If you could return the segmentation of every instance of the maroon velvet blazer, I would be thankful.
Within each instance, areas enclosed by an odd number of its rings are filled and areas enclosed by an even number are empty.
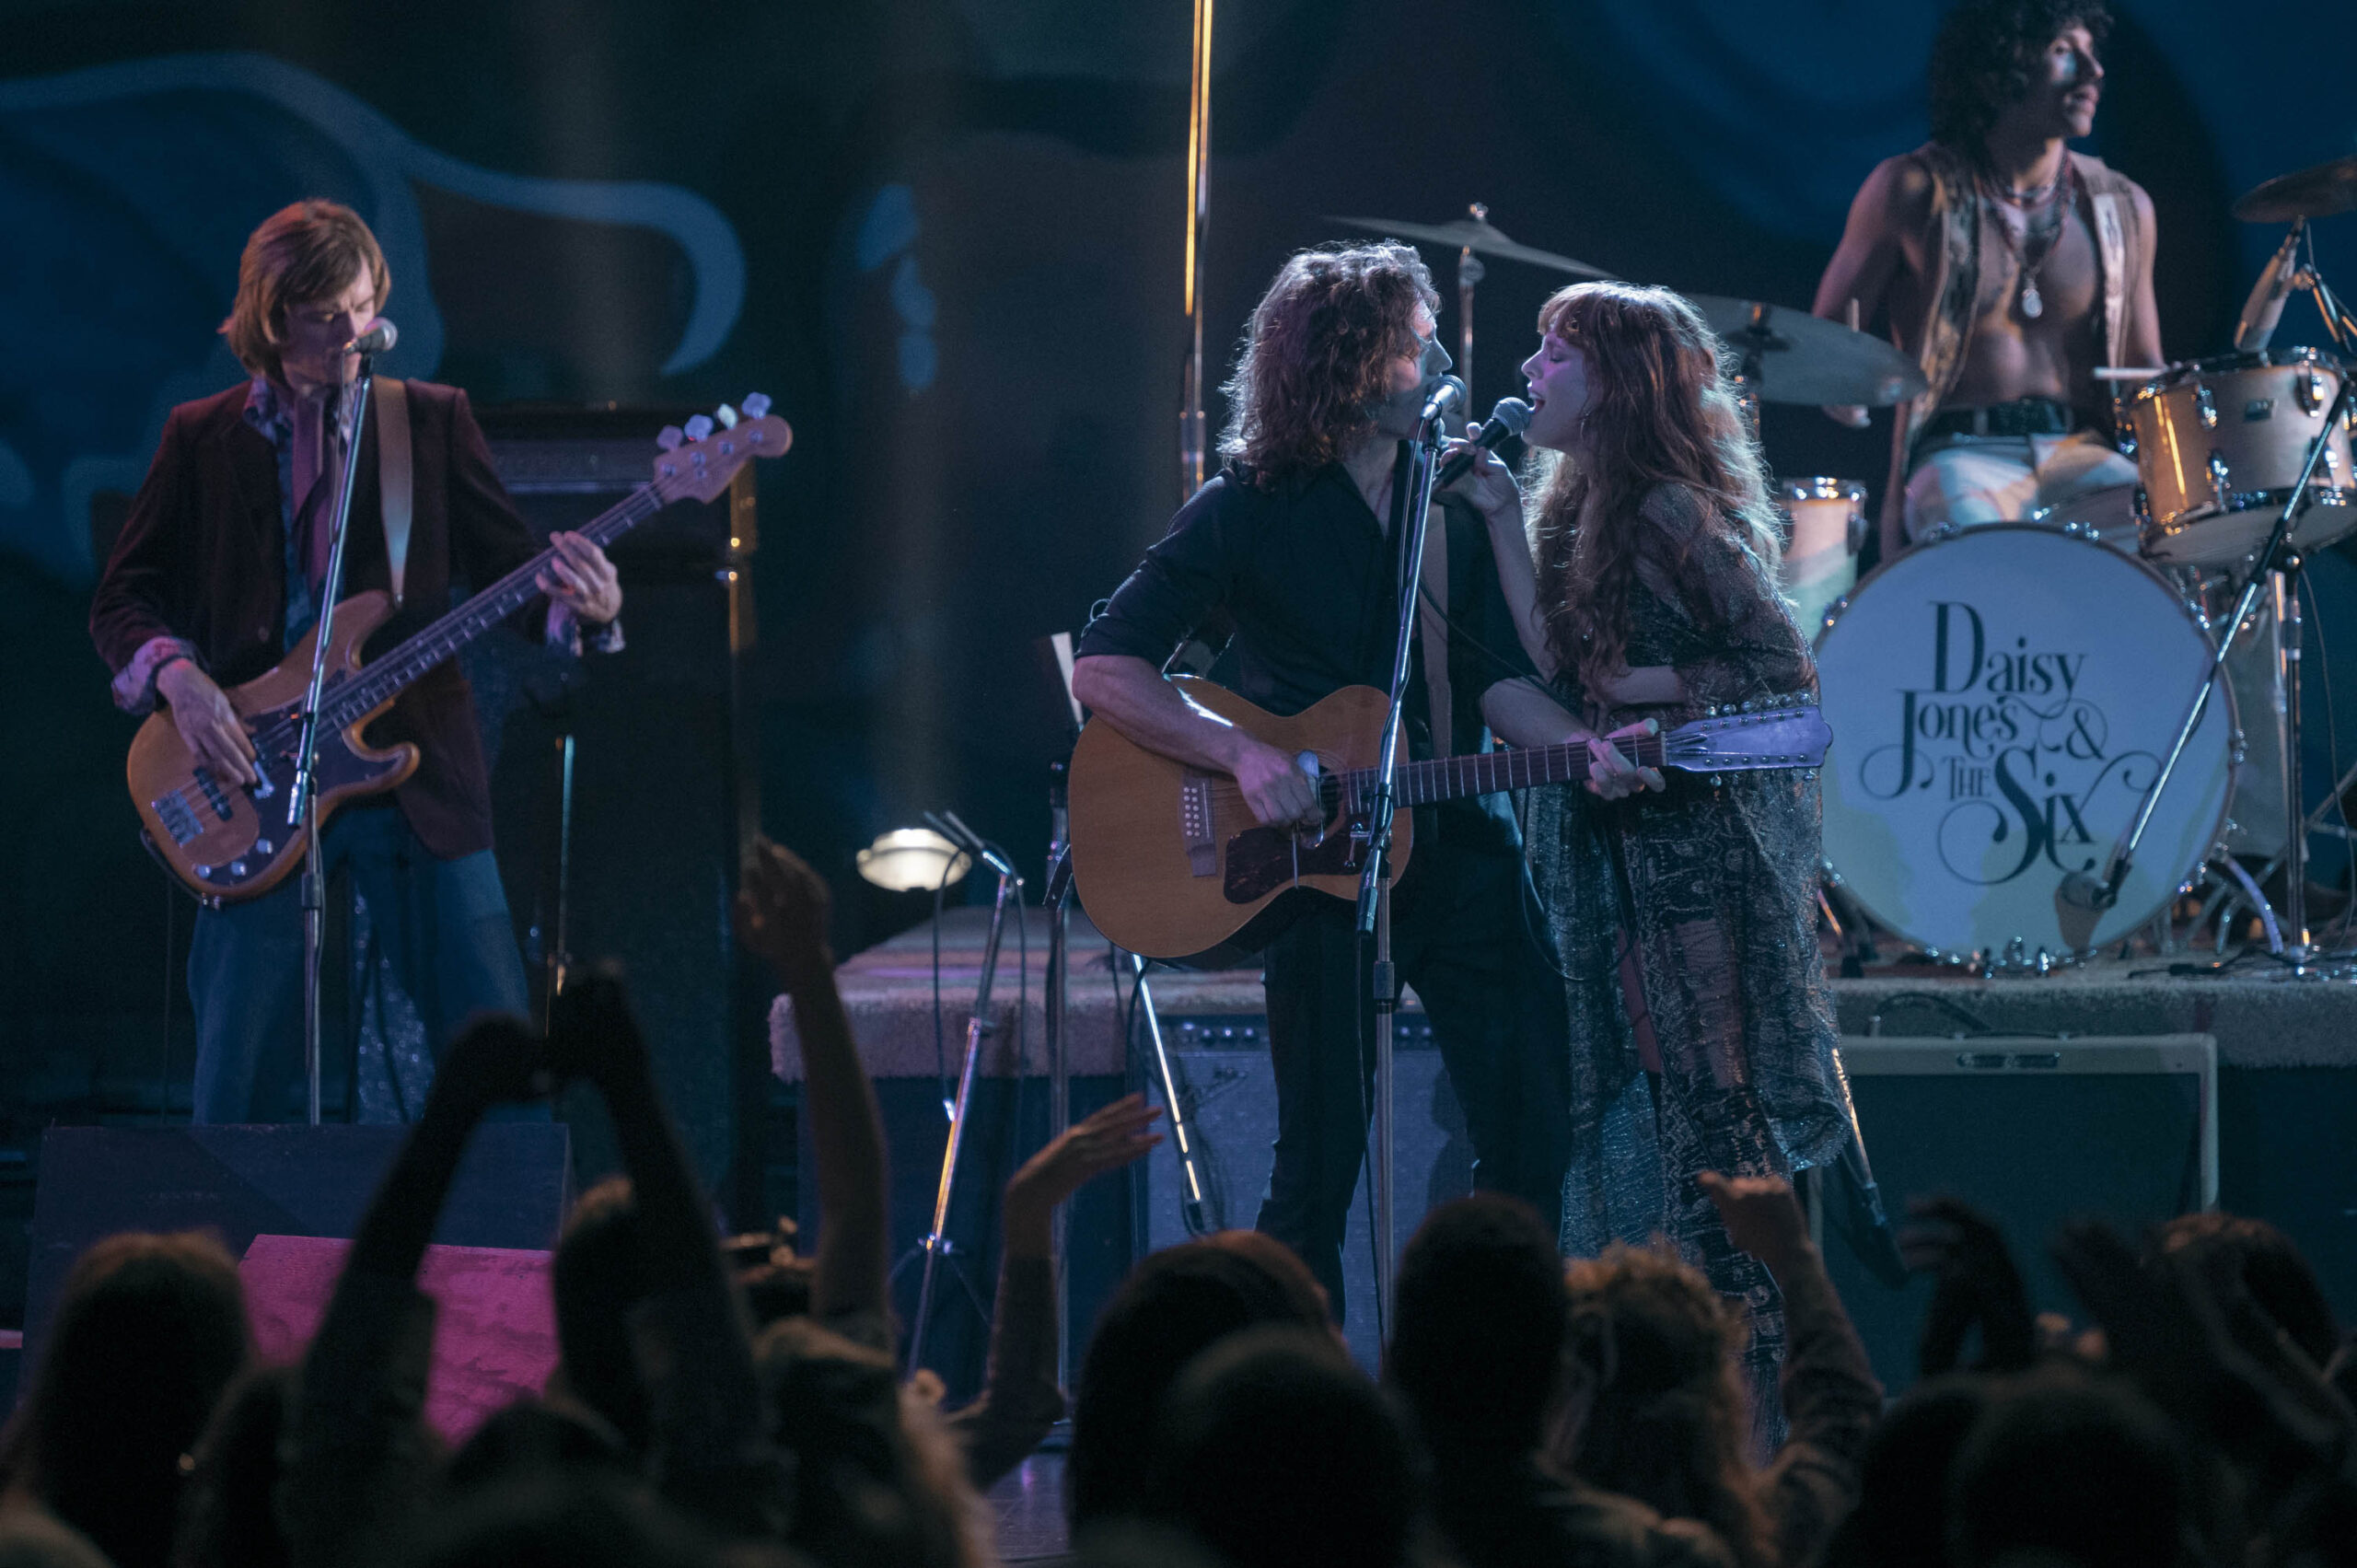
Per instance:
[[[243,419],[248,384],[173,409],[159,447],[98,585],[90,612],[90,634],[110,670],[121,670],[150,638],[170,634],[192,642],[208,673],[226,689],[254,678],[281,662],[284,607],[284,534],[275,449]],[[462,389],[410,381],[414,497],[403,607],[366,645],[373,657],[448,610],[453,584],[487,586],[536,553],[540,546],[505,493]],[[371,744],[418,743],[421,763],[395,797],[419,839],[436,857],[452,858],[491,847],[493,841],[487,774],[470,690],[455,660],[412,684],[366,733]],[[381,514],[374,414],[361,435],[343,595],[390,587]],[[536,599],[517,621],[543,626],[545,599]]]

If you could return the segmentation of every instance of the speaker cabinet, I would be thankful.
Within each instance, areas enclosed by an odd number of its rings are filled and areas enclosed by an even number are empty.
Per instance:
[[[408,1132],[401,1127],[263,1125],[149,1129],[52,1127],[41,1138],[26,1307],[25,1387],[46,1334],[58,1292],[75,1258],[93,1242],[120,1231],[211,1228],[237,1259],[261,1236],[350,1238]],[[477,1128],[437,1224],[434,1240],[450,1246],[525,1249],[552,1248],[571,1199],[567,1129],[548,1123],[491,1122]]]
[[[2216,1202],[2218,1185],[2217,1062],[2214,1040],[2207,1034],[2060,1040],[2027,1036],[1963,1040],[1844,1037],[1841,1045],[1867,1156],[1895,1223],[1910,1198],[1950,1193],[1993,1217],[2003,1227],[2038,1309],[2082,1314],[2046,1249],[2058,1225],[2078,1216],[2104,1218],[2132,1238],[2145,1226]],[[1917,1339],[1932,1289],[1920,1276],[1897,1291],[1876,1281],[1839,1240],[1827,1246],[1829,1266],[1886,1387],[1894,1393],[1914,1381]]]
[[[619,959],[657,1062],[662,1086],[701,1172],[744,1226],[763,1225],[769,1069],[765,1019],[769,991],[736,955],[728,916],[740,859],[759,823],[756,734],[745,675],[754,639],[749,562],[757,542],[756,464],[747,465],[718,501],[673,504],[610,548],[624,592],[624,650],[575,660],[511,636],[482,638],[466,656],[491,763],[498,858],[538,1002],[564,965]],[[503,482],[536,535],[580,526],[651,476],[658,429],[685,420],[685,410],[489,410],[480,415]],[[584,1183],[614,1167],[614,1154],[600,1106],[568,1106]]]
[[[1272,1164],[1277,1123],[1273,1068],[1267,1050],[1266,1018],[1259,1016],[1166,1016],[1161,1022],[1181,1106],[1190,1120],[1204,1189],[1204,1221],[1209,1229],[1253,1227]],[[1470,1192],[1473,1155],[1462,1115],[1423,1014],[1403,1011],[1395,1027],[1395,1258],[1430,1208]],[[1375,1308],[1372,1200],[1364,1168],[1348,1223],[1342,1259],[1347,1314],[1345,1329],[1354,1356],[1366,1367],[1379,1365],[1381,1343]],[[1147,1161],[1143,1188],[1146,1248],[1152,1251],[1189,1239],[1176,1142],[1167,1138]],[[1155,1101],[1165,1100],[1142,1031],[1137,1045]]]

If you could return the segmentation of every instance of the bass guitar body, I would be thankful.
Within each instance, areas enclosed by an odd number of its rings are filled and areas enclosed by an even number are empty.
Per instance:
[[[243,787],[195,762],[168,711],[158,708],[137,731],[127,762],[128,785],[152,849],[168,867],[198,897],[229,902],[259,897],[298,869],[308,843],[307,824],[287,820],[296,772],[296,717],[308,687],[317,628],[277,668],[225,693],[250,732],[265,740],[275,732],[284,741],[259,746],[260,786]],[[319,819],[322,825],[343,801],[399,786],[417,767],[418,749],[409,742],[380,750],[363,742],[359,732],[392,704],[389,699],[356,722],[319,737]],[[390,598],[371,590],[340,602],[328,659],[328,691],[361,668],[360,647],[393,611]]]
[[[1297,887],[1355,901],[1368,848],[1365,813],[1344,805],[1314,841],[1260,824],[1231,777],[1190,767],[1140,747],[1100,719],[1089,722],[1077,741],[1071,770],[1070,830],[1075,886],[1094,924],[1126,948],[1150,958],[1175,958],[1202,953],[1237,938],[1253,947],[1273,934],[1289,912],[1270,907]],[[1376,766],[1387,702],[1382,691],[1362,686],[1341,689],[1298,714],[1278,717],[1210,681],[1181,678],[1173,681],[1188,700],[1280,749],[1314,760],[1319,774],[1338,775]],[[1412,844],[1411,813],[1395,813],[1391,861],[1395,878],[1405,870]]]

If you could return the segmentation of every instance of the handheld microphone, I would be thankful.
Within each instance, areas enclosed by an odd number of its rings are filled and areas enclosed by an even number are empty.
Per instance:
[[[1473,447],[1483,449],[1492,449],[1509,437],[1520,436],[1529,423],[1533,411],[1524,400],[1509,397],[1499,401],[1488,421],[1471,437]],[[1474,452],[1466,451],[1450,458],[1440,469],[1435,478],[1435,488],[1444,488],[1470,470],[1476,461]]]
[[[2256,284],[2243,309],[2232,344],[2236,352],[2259,352],[2267,347],[2277,327],[2297,271],[2295,251],[2306,220],[2295,220],[2291,231]]]
[[[1463,406],[1467,391],[1464,382],[1453,376],[1444,376],[1439,379],[1423,405],[1419,422],[1428,424],[1437,421],[1450,409]]]
[[[344,345],[343,352],[347,354],[374,354],[386,352],[392,348],[398,340],[398,329],[390,319],[378,318],[368,331]]]

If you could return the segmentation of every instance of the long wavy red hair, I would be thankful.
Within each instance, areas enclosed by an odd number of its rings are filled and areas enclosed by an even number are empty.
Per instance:
[[[1566,287],[1541,307],[1539,328],[1578,347],[1587,358],[1590,402],[1582,414],[1583,451],[1554,462],[1540,486],[1532,519],[1541,618],[1559,668],[1573,671],[1591,702],[1626,665],[1630,589],[1635,579],[1644,504],[1659,486],[1676,486],[1689,493],[1706,524],[1747,546],[1771,573],[1781,556],[1779,531],[1759,447],[1738,407],[1729,362],[1696,308],[1680,295],[1660,287],[1597,281]],[[1707,600],[1688,595],[1689,612],[1708,616]]]
[[[1314,249],[1295,254],[1283,266],[1254,311],[1235,370],[1223,389],[1232,412],[1218,450],[1259,487],[1273,488],[1337,460],[1373,428],[1372,410],[1389,395],[1388,363],[1420,352],[1414,319],[1418,306],[1435,311],[1439,301],[1429,271],[1415,250],[1394,240],[1373,244]]]

